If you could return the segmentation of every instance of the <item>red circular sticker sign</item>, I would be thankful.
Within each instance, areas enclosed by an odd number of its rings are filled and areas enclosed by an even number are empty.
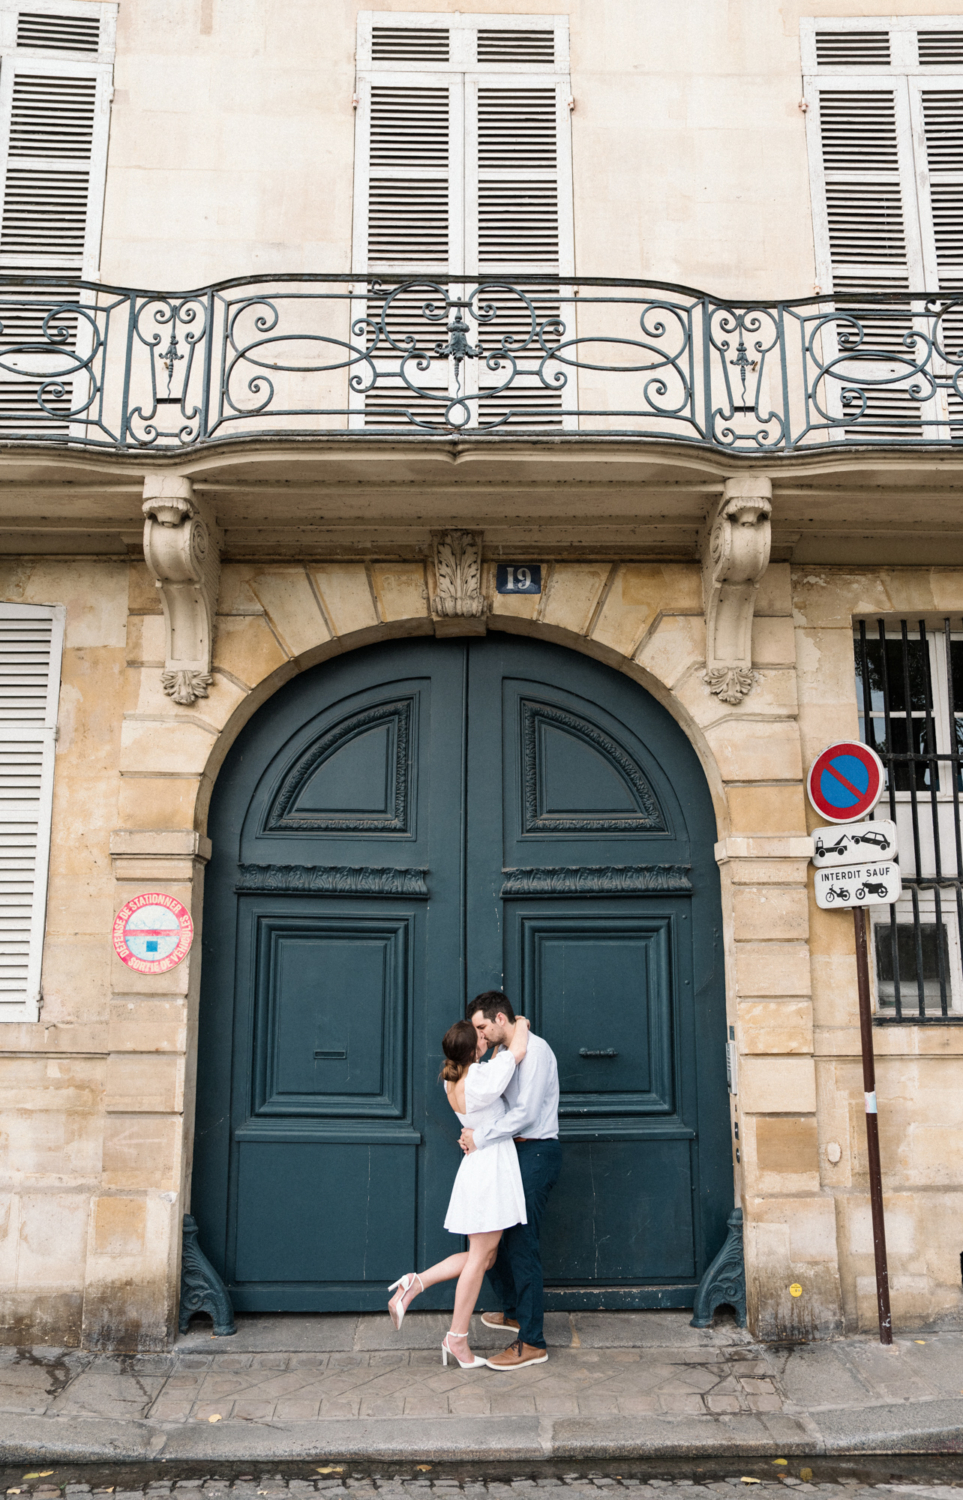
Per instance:
[[[813,763],[808,776],[807,788],[810,801],[818,813],[830,822],[839,823],[857,820],[869,813],[878,801],[883,788],[884,768],[877,754],[866,745],[859,742],[839,742],[826,748]]]
[[[191,947],[193,936],[193,923],[189,913],[182,903],[165,893],[151,892],[135,897],[123,906],[115,917],[112,934],[115,951],[125,964],[140,973],[153,974],[166,972],[181,962]]]

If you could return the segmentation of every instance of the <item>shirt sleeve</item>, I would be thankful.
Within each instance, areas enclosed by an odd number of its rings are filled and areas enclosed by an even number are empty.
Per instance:
[[[476,1063],[470,1067],[466,1080],[466,1109],[479,1109],[489,1105],[503,1094],[515,1071],[516,1065],[514,1056],[506,1048],[486,1063]]]
[[[525,1135],[534,1125],[538,1118],[546,1083],[547,1058],[541,1056],[536,1052],[529,1050],[524,1061],[526,1065],[518,1072],[518,1090],[515,1103],[498,1119],[474,1130],[474,1143],[477,1148],[520,1135]]]

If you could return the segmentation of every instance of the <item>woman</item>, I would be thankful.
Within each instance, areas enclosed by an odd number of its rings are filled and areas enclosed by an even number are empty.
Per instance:
[[[388,1289],[397,1293],[387,1306],[395,1328],[399,1330],[411,1301],[426,1287],[458,1277],[452,1325],[442,1344],[443,1365],[451,1354],[463,1369],[487,1365],[487,1360],[473,1356],[467,1344],[469,1324],[485,1273],[494,1263],[502,1230],[527,1221],[524,1195],[515,1147],[511,1140],[503,1140],[466,1154],[457,1173],[444,1226],[451,1232],[469,1236],[469,1251],[453,1254],[422,1273],[408,1273]],[[503,1115],[507,1107],[502,1096],[517,1066],[525,1056],[529,1023],[520,1017],[509,1049],[498,1051],[487,1065],[480,1064],[487,1045],[469,1021],[457,1021],[444,1036],[442,1046],[446,1060],[441,1073],[449,1103],[463,1126],[476,1129]],[[457,1324],[464,1323],[464,1332],[456,1332]]]

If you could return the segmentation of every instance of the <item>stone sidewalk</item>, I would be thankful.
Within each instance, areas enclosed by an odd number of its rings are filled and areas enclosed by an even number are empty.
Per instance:
[[[0,1461],[275,1460],[328,1456],[351,1460],[522,1460],[648,1456],[963,1452],[963,1332],[946,1331],[899,1338],[889,1351],[867,1336],[823,1344],[761,1346],[731,1323],[709,1330],[692,1330],[685,1312],[550,1314],[546,1324],[550,1362],[509,1374],[442,1368],[439,1350],[447,1315],[413,1312],[397,1335],[385,1316],[239,1317],[236,1337],[216,1340],[201,1321],[169,1354],[114,1356],[48,1349],[0,1352]],[[500,1348],[506,1340],[475,1321],[474,1348]]]

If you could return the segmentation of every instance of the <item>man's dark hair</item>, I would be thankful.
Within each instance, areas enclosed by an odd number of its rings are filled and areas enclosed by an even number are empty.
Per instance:
[[[510,1025],[514,1025],[516,1018],[512,1005],[505,994],[500,991],[490,990],[480,994],[470,1001],[466,1009],[466,1016],[471,1020],[480,1010],[488,1021],[494,1021],[498,1014],[503,1014]]]

